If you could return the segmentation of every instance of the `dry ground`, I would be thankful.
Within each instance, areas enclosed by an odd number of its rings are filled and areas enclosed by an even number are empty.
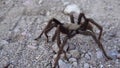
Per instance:
[[[118,0],[0,0],[0,68],[2,68],[8,63],[10,62],[15,65],[10,65],[11,67],[20,68],[51,68],[51,61],[54,55],[50,47],[53,43],[45,43],[45,39],[44,35],[40,40],[39,44],[36,45],[36,41],[32,40],[37,37],[48,21],[50,18],[54,17],[61,21],[62,22],[67,22],[69,21],[69,17],[61,13],[65,7],[66,3],[75,4],[79,6],[81,11],[85,13],[87,17],[89,17],[93,19],[102,26],[103,26],[103,33],[101,41],[105,48],[107,52],[111,51],[112,50],[119,50],[120,48],[120,1]],[[120,60],[116,59],[115,60],[105,61],[104,57],[100,58],[99,57],[99,53],[97,57],[97,53],[100,51],[97,45],[93,40],[91,37],[81,36],[83,35],[79,35],[68,41],[67,46],[68,44],[77,45],[78,50],[84,55],[79,59],[78,60],[78,68],[86,68],[90,67],[91,68],[120,68]],[[54,31],[49,33],[50,37]],[[96,32],[98,32],[97,29]]]

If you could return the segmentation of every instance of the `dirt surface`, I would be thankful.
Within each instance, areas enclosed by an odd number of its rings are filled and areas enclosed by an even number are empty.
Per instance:
[[[52,42],[46,43],[46,38],[43,34],[39,42],[34,41],[34,40],[41,32],[43,30],[49,19],[53,18],[53,17],[57,19],[63,23],[66,22],[70,22],[69,17],[69,16],[64,15],[62,12],[66,5],[71,4],[75,4],[79,6],[82,13],[83,11],[87,17],[93,19],[99,24],[103,27],[103,33],[101,41],[105,49],[108,53],[113,50],[119,50],[120,48],[120,1],[118,0],[0,0],[0,68],[2,68],[9,63],[13,63],[8,67],[15,68],[51,68],[51,63],[53,59],[54,54],[51,48],[52,45],[56,43],[57,42]],[[120,68],[120,60],[118,59],[110,60],[106,61],[105,58],[100,55],[101,52],[97,45],[92,38],[92,37],[80,35],[78,35],[71,39],[70,39],[66,45],[74,45],[77,50],[81,53],[81,57],[77,60],[77,67],[75,68]],[[49,33],[50,39],[54,32],[54,31],[55,30],[53,30]],[[96,28],[95,31],[98,37],[98,31]],[[71,67],[74,68],[76,67]]]

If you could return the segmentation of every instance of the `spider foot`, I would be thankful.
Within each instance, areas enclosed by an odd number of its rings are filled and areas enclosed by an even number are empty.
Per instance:
[[[105,61],[112,60],[112,58],[108,56],[104,59],[107,60]]]
[[[38,41],[40,39],[38,38],[34,39],[34,40]]]

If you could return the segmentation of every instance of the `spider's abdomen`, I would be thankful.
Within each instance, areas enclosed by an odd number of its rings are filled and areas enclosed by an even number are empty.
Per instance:
[[[69,30],[77,30],[80,26],[80,25],[73,23],[67,23],[62,26]]]

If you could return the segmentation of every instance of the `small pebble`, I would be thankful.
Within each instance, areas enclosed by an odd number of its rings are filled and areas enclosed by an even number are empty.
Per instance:
[[[97,51],[96,54],[97,54],[97,58],[99,58],[99,59],[103,57],[103,55],[101,51]]]
[[[112,50],[108,52],[108,56],[109,56],[113,59],[117,59],[117,57],[118,51],[116,50]]]
[[[34,50],[38,48],[37,47],[32,45],[28,45],[27,47]]]
[[[70,53],[72,56],[72,57],[76,58],[80,58],[80,54],[78,50],[71,50]]]
[[[77,67],[78,66],[77,62],[74,62],[72,63],[73,67]]]
[[[88,63],[84,63],[84,68],[89,68],[89,64]]]
[[[9,43],[9,42],[5,40],[1,40],[0,44],[1,44],[5,45]]]
[[[71,58],[70,57],[69,62],[73,62],[71,63],[76,62],[77,62],[77,59],[75,58]]]
[[[89,60],[91,59],[91,56],[89,54],[85,54],[85,58]]]
[[[59,62],[58,60],[59,68],[71,68],[73,66],[70,64],[66,63],[62,60],[60,58]]]

